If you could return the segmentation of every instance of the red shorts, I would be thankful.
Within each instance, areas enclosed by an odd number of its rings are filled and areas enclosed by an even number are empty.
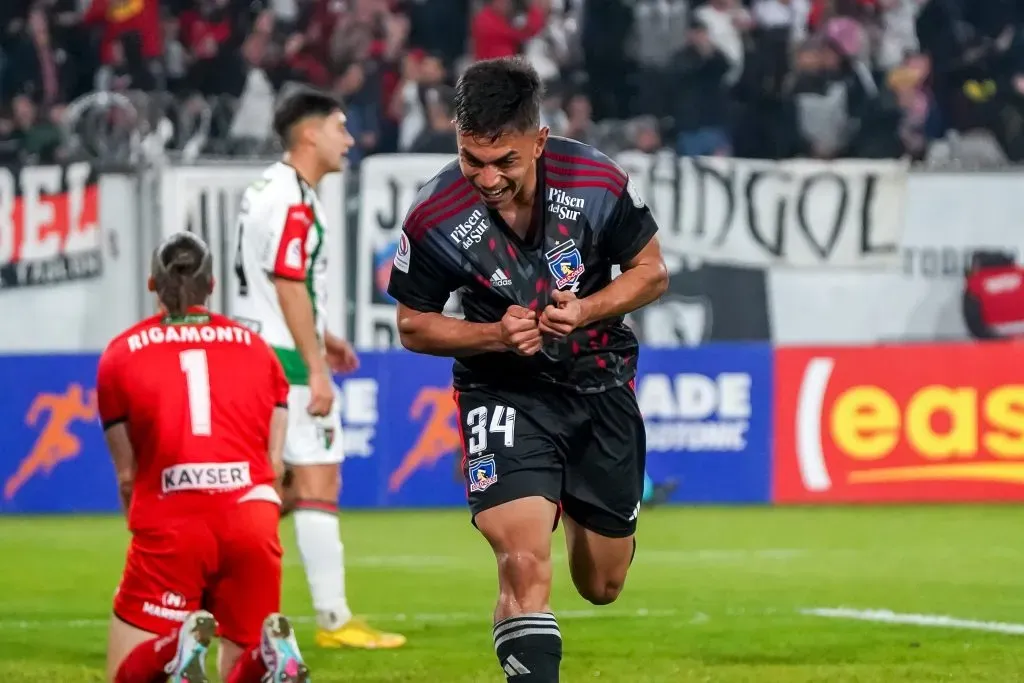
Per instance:
[[[123,578],[115,595],[113,609],[115,616],[132,626],[154,634],[164,634],[185,620],[188,614],[199,609],[211,611],[219,623],[220,636],[242,647],[250,647],[259,644],[262,622],[268,614],[279,611],[282,568],[282,550],[278,533],[280,510],[276,504],[259,499],[217,508],[215,513],[167,519],[158,527],[136,531],[129,546]]]

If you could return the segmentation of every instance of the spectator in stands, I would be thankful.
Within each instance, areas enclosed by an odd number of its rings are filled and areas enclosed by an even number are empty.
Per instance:
[[[59,128],[50,120],[39,117],[39,111],[31,99],[25,95],[19,95],[14,98],[12,103],[14,130],[14,136],[19,140],[22,160],[27,163],[46,164],[56,163],[59,159],[61,136]]]
[[[104,64],[97,70],[95,78],[95,90],[100,91],[106,91],[125,92],[132,89],[142,89],[133,83],[132,72],[120,39],[111,42],[108,48],[109,62]]]
[[[174,123],[173,146],[192,138],[196,121],[213,120],[208,148],[245,154],[267,149],[266,121],[271,102],[285,83],[297,81],[339,90],[350,104],[352,124],[367,133],[353,155],[409,150],[434,129],[435,101],[467,60],[522,53],[544,74],[551,91],[543,116],[551,130],[620,147],[641,148],[628,118],[653,117],[683,153],[733,153],[749,157],[840,156],[943,158],[963,154],[982,163],[1024,159],[1024,30],[1024,0],[567,0],[134,0],[0,0],[0,107],[10,121],[13,94],[28,94],[44,123],[65,103],[95,87],[128,93],[151,131],[161,116]],[[143,122],[127,108],[102,119],[133,127]],[[0,137],[0,157],[23,132],[9,122]],[[684,29],[696,20],[704,27],[707,42]],[[728,67],[724,77],[711,76],[724,59]],[[586,94],[564,100],[561,89]],[[119,143],[95,149],[123,149]]]
[[[406,4],[407,20],[410,30],[408,37],[409,48],[440,56],[450,70],[466,54],[468,42],[472,0],[412,0]]]
[[[145,63],[149,67],[153,61],[160,59],[163,53],[163,34],[160,22],[160,0],[138,0],[134,2],[118,2],[114,0],[91,0],[83,20],[87,26],[99,28],[101,37],[100,50],[100,59],[103,64],[112,64],[115,56],[115,45],[119,40],[123,47],[127,43],[133,47],[127,50],[129,58],[133,57],[137,47],[139,61]]]
[[[348,154],[349,163],[355,168],[364,157],[374,152],[379,142],[380,132],[380,123],[379,90],[366,77],[366,66],[360,62],[355,62],[346,66],[335,81],[335,91],[345,104],[347,119],[347,127],[355,142]]]
[[[628,42],[633,31],[634,14],[631,5],[619,0],[586,0],[583,13],[580,40],[586,75],[586,92],[591,102],[596,119],[624,119],[634,112],[630,111],[632,65],[628,58]]]
[[[526,41],[539,34],[545,27],[552,0],[529,0],[529,7],[521,21],[521,25],[517,25],[516,14],[513,0],[488,0],[484,6],[473,19],[471,30],[471,40],[474,59],[479,60],[512,56],[520,53]]]
[[[301,34],[292,34],[283,45],[283,60],[288,79],[308,83],[318,87],[324,87],[330,80],[330,71],[323,59],[319,57],[315,51],[309,48],[308,44]]]
[[[730,153],[731,145],[727,124],[729,118],[727,80],[732,65],[723,52],[713,43],[707,26],[699,19],[694,19],[687,32],[686,46],[674,58],[673,79],[676,83],[674,109],[677,132],[676,148],[678,153],[685,156],[725,155]]]
[[[631,53],[636,65],[636,97],[630,114],[648,114],[660,117],[670,116],[673,109],[677,83],[674,79],[673,69],[677,55],[685,47],[687,40],[687,4],[682,0],[638,0],[633,8],[633,29],[630,39]]]
[[[729,84],[735,84],[742,74],[745,62],[745,40],[747,32],[755,26],[749,12],[736,0],[709,0],[706,4],[695,10],[695,16],[706,28],[712,44],[725,56],[730,66],[726,79]]]
[[[12,165],[20,162],[22,151],[21,139],[16,130],[13,122],[5,112],[0,111],[0,164],[5,165]]]
[[[579,92],[571,96],[566,103],[565,108],[567,116],[567,126],[564,136],[590,144],[597,144],[596,133],[592,107],[589,99],[585,93]]]
[[[14,38],[10,44],[7,73],[8,77],[4,90],[10,94],[27,94],[41,105],[46,106],[65,101],[67,81],[67,53],[54,43],[46,13],[41,9],[34,9],[29,12],[25,31]]]
[[[238,143],[253,145],[272,139],[275,92],[272,82],[265,68],[267,56],[268,36],[257,31],[248,36],[242,46],[243,63],[240,70],[231,69],[232,73],[240,75],[241,79],[231,78],[231,74],[225,74],[223,83],[230,83],[230,92],[239,97],[238,106],[230,126],[229,137]],[[238,82],[242,83],[241,88],[236,87]]]
[[[420,134],[410,149],[412,153],[453,155],[457,153],[456,131],[454,121],[454,89],[448,86],[440,86],[428,92],[426,106],[428,125],[424,131]]]
[[[769,30],[783,29],[788,33],[789,41],[794,45],[802,42],[806,39],[808,31],[808,21],[811,10],[811,0],[754,0],[752,7],[752,14],[755,24],[762,29]]]
[[[524,55],[538,73],[543,82],[549,83],[562,78],[564,68],[568,68],[571,59],[570,38],[574,32],[573,20],[566,6],[566,0],[553,0],[543,30],[524,43],[522,51]]]
[[[550,129],[550,134],[560,136],[566,136],[569,126],[569,120],[563,105],[563,87],[559,82],[547,84],[541,107],[541,123]]]
[[[180,23],[176,17],[166,17],[163,23],[163,38],[165,47],[164,64],[165,82],[169,92],[179,95],[184,94],[188,72],[190,56],[181,40],[180,33]]]
[[[906,56],[918,52],[919,44],[915,27],[916,18],[920,7],[923,3],[918,0],[878,0],[880,33],[875,52],[875,63],[880,71],[886,72],[899,66]]]
[[[429,91],[445,84],[447,77],[446,69],[439,56],[419,53],[412,53],[405,57],[401,84],[394,93],[391,105],[400,123],[398,139],[398,151],[407,151],[427,126],[426,101]]]
[[[626,133],[626,148],[649,154],[657,152],[663,148],[663,143],[657,120],[652,116],[643,116],[632,120],[627,124]]]

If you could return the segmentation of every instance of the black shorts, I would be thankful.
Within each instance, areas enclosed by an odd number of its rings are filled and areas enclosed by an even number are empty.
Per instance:
[[[466,478],[470,508],[474,518],[479,512],[524,497],[541,496],[561,505],[561,510],[583,527],[607,537],[628,537],[635,532],[644,479],[646,448],[645,428],[636,398],[630,387],[620,387],[602,393],[580,394],[541,388],[527,392],[479,388],[456,392],[463,443],[463,473]]]

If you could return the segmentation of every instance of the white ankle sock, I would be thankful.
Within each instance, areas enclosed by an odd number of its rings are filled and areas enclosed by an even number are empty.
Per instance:
[[[347,623],[352,615],[347,602],[345,587],[344,558],[344,548],[340,536],[338,516],[325,511],[297,509],[294,513],[297,542],[305,570],[318,623],[322,628],[333,630]]]

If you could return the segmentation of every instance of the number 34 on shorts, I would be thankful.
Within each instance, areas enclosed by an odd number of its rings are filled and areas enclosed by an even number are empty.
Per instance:
[[[512,450],[515,444],[516,409],[511,407],[502,405],[489,406],[481,404],[467,411],[464,418],[465,424],[465,450],[467,454],[466,474],[470,492],[482,492],[498,481],[497,466],[494,453],[482,455],[497,446]]]

